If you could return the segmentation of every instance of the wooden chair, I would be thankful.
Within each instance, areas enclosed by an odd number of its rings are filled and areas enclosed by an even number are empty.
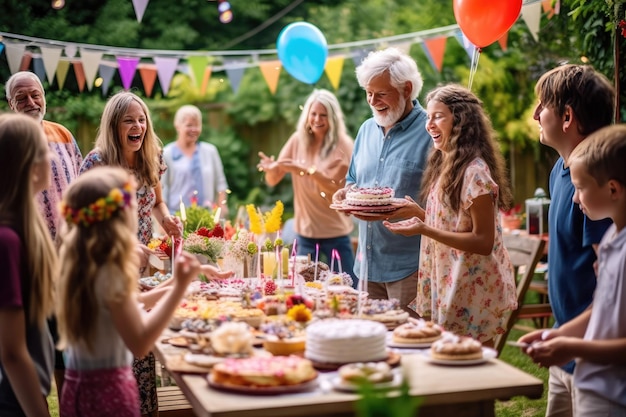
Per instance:
[[[523,272],[517,283],[517,296],[518,306],[516,310],[509,312],[504,326],[506,332],[496,337],[494,346],[499,355],[503,348],[511,329],[521,313],[530,312],[530,305],[524,305],[524,298],[533,278],[536,266],[543,254],[545,244],[544,240],[527,236],[508,234],[503,235],[504,244],[508,252],[515,271],[515,276],[518,277],[518,273],[522,268]]]

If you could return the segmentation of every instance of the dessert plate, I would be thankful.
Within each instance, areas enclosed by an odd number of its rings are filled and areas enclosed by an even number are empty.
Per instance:
[[[497,357],[497,351],[491,348],[483,347],[482,349],[483,353],[483,357],[478,359],[462,360],[450,360],[433,358],[429,349],[426,353],[426,356],[428,361],[434,364],[440,365],[453,366],[459,366],[476,365],[485,363],[488,361]]]
[[[386,344],[387,347],[395,348],[418,349],[426,349],[431,347],[433,341],[428,342],[404,343],[397,342],[393,340],[393,333],[389,332],[387,335]]]
[[[191,352],[184,355],[184,360],[188,363],[198,366],[209,368],[217,364],[218,363],[223,362],[226,358],[222,356],[222,357],[210,355],[191,353]]]
[[[334,389],[339,391],[350,392],[355,392],[359,390],[360,385],[346,381],[344,381],[341,377],[337,376],[331,379],[331,383]],[[372,384],[375,389],[385,389],[394,388],[400,386],[402,382],[402,375],[394,371],[393,380],[390,381]]]
[[[208,375],[207,380],[210,387],[221,390],[244,394],[257,395],[275,395],[287,393],[292,393],[311,390],[318,386],[318,382],[317,377],[309,381],[299,384],[282,386],[260,387],[242,386],[227,384],[223,384],[215,382],[212,375]]]
[[[334,203],[329,206],[332,209],[339,211],[348,212],[371,213],[381,213],[393,211],[409,203],[407,200],[402,198],[391,198],[391,204],[386,205],[370,206],[357,206],[349,205],[342,203]]]

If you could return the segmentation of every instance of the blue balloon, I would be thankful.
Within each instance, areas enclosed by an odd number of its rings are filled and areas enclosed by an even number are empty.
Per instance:
[[[325,38],[321,31],[315,26],[309,23],[303,22],[298,22],[287,25],[280,33],[277,40],[278,56],[283,66],[289,74],[298,80],[305,83],[313,84],[319,80],[323,73],[328,53],[327,43]]]

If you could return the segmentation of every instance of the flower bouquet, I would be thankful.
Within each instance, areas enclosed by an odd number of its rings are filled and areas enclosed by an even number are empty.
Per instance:
[[[204,263],[208,263],[217,264],[218,260],[221,256],[225,241],[223,237],[223,230],[221,235],[214,235],[201,229],[209,230],[205,228],[202,228],[197,231],[188,234],[183,243],[183,249],[188,252],[194,254],[199,255],[199,259]],[[218,224],[216,227],[221,228]]]
[[[263,256],[263,267],[262,275],[266,277],[277,277],[279,268],[278,265],[279,260],[283,255],[283,242],[278,233],[281,227],[284,208],[282,201],[278,200],[275,205],[271,210],[264,213],[258,208],[251,204],[246,206],[246,210],[249,218],[250,226],[250,232],[256,236],[256,244],[259,246]],[[258,257],[258,262],[261,262],[261,253]]]

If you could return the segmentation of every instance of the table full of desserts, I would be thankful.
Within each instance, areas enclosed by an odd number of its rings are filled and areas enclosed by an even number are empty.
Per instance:
[[[396,300],[376,300],[368,298],[367,293],[351,288],[349,275],[333,272],[317,264],[314,276],[306,276],[312,265],[301,265],[301,285],[294,287],[286,280],[247,278],[192,283],[187,294],[154,349],[155,353],[187,398],[197,416],[225,417],[236,416],[326,416],[355,415],[356,404],[363,399],[364,388],[395,399],[400,395],[424,398],[419,411],[419,416],[493,416],[495,400],[521,396],[540,398],[543,390],[542,381],[497,359],[497,353],[476,340],[451,334],[434,323],[409,317]]]

